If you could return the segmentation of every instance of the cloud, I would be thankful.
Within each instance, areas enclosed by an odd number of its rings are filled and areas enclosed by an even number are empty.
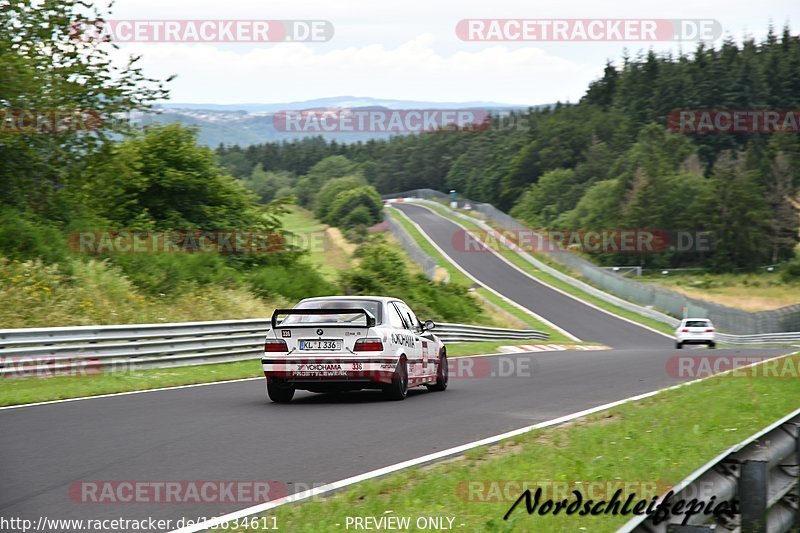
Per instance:
[[[287,101],[346,94],[396,98],[452,101],[473,100],[491,100],[513,103],[533,104],[554,101],[553,83],[546,83],[556,77],[576,78],[582,91],[588,81],[585,67],[545,52],[537,47],[482,46],[472,51],[458,51],[448,54],[436,51],[433,34],[424,34],[392,48],[377,44],[332,49],[315,44],[285,43],[263,46],[165,43],[153,44],[132,43],[121,47],[119,54],[143,54],[142,64],[148,74],[163,78],[176,72],[179,76],[172,84],[174,101],[227,103]]]
[[[310,19],[331,21],[336,33],[328,43],[291,43],[254,47],[242,44],[133,44],[122,46],[123,53],[142,53],[146,73],[163,77],[176,73],[180,76],[172,83],[174,101],[234,103],[298,100],[349,94],[387,98],[454,101],[488,100],[520,104],[537,104],[580,99],[591,81],[598,78],[607,59],[618,63],[626,48],[630,56],[652,49],[660,53],[694,50],[694,43],[665,42],[657,43],[472,43],[460,41],[455,34],[456,23],[463,18],[679,18],[720,20],[724,34],[737,39],[746,33],[762,36],[770,19],[779,29],[796,9],[797,0],[772,0],[731,9],[729,0],[675,0],[661,3],[621,0],[606,6],[584,0],[546,0],[524,3],[513,0],[447,0],[435,2],[430,0],[351,0],[343,3],[320,0],[238,0],[230,3],[217,0],[117,0],[111,19]]]

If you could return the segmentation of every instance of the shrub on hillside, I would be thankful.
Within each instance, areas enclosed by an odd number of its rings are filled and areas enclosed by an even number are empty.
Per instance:
[[[345,228],[360,225],[369,226],[381,221],[383,204],[379,194],[372,186],[366,185],[341,192],[336,196],[324,221],[329,224]],[[355,218],[351,218],[356,211]]]
[[[267,266],[252,272],[248,277],[249,286],[254,293],[262,297],[271,298],[282,296],[294,301],[309,297],[332,295],[337,294],[337,289],[323,278],[314,268],[303,262],[288,267],[281,265]]]
[[[47,263],[61,262],[67,257],[68,253],[66,240],[61,233],[55,228],[36,221],[11,208],[2,208],[0,212],[0,254],[12,259],[22,260],[31,259],[41,259]]]
[[[189,286],[218,286],[233,287],[239,283],[242,274],[227,264],[224,258],[217,254],[209,253],[185,254],[171,253],[144,253],[142,254],[118,254],[109,260],[119,267],[135,286],[145,293],[151,295],[164,294],[168,295],[181,292]]]
[[[0,310],[0,323],[9,328],[70,326],[83,325],[175,322],[249,318],[269,316],[275,306],[286,305],[286,300],[278,298],[265,301],[240,288],[232,289],[214,285],[186,287],[187,291],[165,296],[147,294],[140,290],[116,267],[106,262],[94,260],[67,260],[67,275],[61,265],[48,265],[40,261],[13,261],[0,257],[0,301],[4,302]]]
[[[781,279],[785,282],[791,282],[800,281],[800,255],[785,265],[781,270]]]
[[[358,267],[342,274],[341,283],[346,294],[393,296],[403,299],[411,305],[421,321],[427,319],[471,323],[478,323],[486,320],[478,303],[470,296],[465,288],[461,286],[431,281],[422,274],[410,274],[402,253],[394,250],[377,235],[360,246],[356,253],[360,260]]]
[[[316,218],[322,221],[326,221],[332,206],[338,195],[343,192],[357,188],[366,184],[361,176],[350,176],[346,177],[333,179],[325,183],[316,195],[316,206],[314,211]]]

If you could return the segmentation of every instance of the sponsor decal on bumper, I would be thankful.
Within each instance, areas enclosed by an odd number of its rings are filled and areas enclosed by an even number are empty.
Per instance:
[[[390,382],[398,361],[393,358],[358,358],[313,360],[309,359],[282,359],[262,358],[262,366],[265,376],[290,380],[299,379],[337,379],[365,381]]]

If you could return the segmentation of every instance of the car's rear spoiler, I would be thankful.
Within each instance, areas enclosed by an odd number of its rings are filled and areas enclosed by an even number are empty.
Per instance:
[[[367,310],[363,308],[332,308],[310,309],[280,309],[275,309],[272,318],[272,328],[274,329],[278,327],[277,319],[279,315],[325,315],[348,314],[364,314],[366,318],[366,327],[374,327],[376,324],[376,318]],[[353,327],[353,324],[343,324],[332,323],[325,325],[329,327]]]

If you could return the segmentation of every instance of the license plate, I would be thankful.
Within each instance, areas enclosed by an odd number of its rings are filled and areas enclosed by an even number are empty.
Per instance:
[[[342,340],[301,340],[299,343],[299,349],[302,351],[340,351],[342,348]]]

